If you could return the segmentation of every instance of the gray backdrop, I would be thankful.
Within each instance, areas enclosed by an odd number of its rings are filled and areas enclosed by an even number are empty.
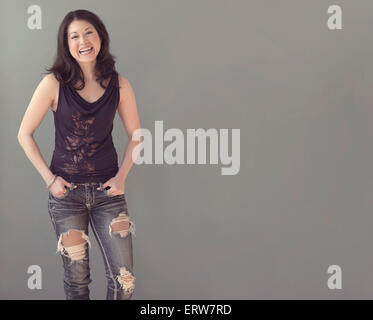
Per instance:
[[[64,299],[62,260],[56,252],[56,239],[47,210],[48,193],[41,177],[29,161],[17,140],[19,125],[44,69],[51,66],[56,50],[57,29],[66,13],[71,10],[86,9],[93,11],[104,21],[111,38],[111,51],[117,58],[117,71],[129,79],[135,91],[141,126],[154,132],[154,120],[163,120],[165,129],[178,128],[185,132],[187,128],[241,128],[241,169],[236,176],[221,176],[220,165],[133,165],[126,186],[128,206],[137,229],[134,245],[135,299],[373,299],[372,199],[373,157],[372,147],[373,49],[371,33],[373,26],[373,5],[371,1],[277,0],[233,0],[175,1],[171,0],[85,1],[1,1],[1,47],[0,200],[0,299]],[[90,229],[92,281],[90,286],[92,299],[105,299],[106,283],[103,259]],[[34,136],[46,161],[50,163],[54,145],[53,113],[50,109]],[[328,5],[339,4],[343,11],[343,30],[327,29]],[[30,290],[27,286],[27,267],[34,264],[43,268],[42,290]],[[30,30],[27,26],[27,6],[36,4],[42,7],[42,30]],[[127,138],[118,114],[114,122],[113,138],[121,162]],[[330,290],[327,285],[329,266],[335,264],[342,268],[342,290]]]

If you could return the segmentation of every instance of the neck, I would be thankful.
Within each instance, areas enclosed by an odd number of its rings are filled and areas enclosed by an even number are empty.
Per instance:
[[[80,63],[80,67],[82,71],[84,76],[84,80],[86,83],[89,82],[96,81],[96,78],[94,74],[95,66],[96,62],[91,62],[89,63]]]

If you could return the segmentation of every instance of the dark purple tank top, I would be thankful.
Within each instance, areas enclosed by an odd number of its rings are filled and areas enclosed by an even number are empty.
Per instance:
[[[102,96],[94,102],[90,103],[83,99],[74,88],[60,83],[59,88],[59,93],[57,110],[54,114],[55,132],[55,147],[50,166],[52,172],[62,177],[68,182],[82,183],[91,182],[105,182],[116,174],[118,170],[118,157],[112,139],[113,122],[119,102],[119,88],[114,86],[115,76],[112,76],[111,80]]]

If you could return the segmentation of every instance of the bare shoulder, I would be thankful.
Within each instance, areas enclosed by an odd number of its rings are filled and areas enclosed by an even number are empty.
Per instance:
[[[58,87],[59,83],[54,74],[52,73],[48,73],[42,80],[43,83],[50,88],[54,88]]]
[[[58,94],[59,83],[57,79],[55,77],[53,73],[49,73],[51,74],[48,74],[42,79],[40,84],[44,87],[46,91],[50,93],[50,94],[54,101]]]
[[[49,73],[42,79],[41,83],[45,89],[50,95],[51,100],[51,109],[56,112],[58,98],[59,90],[59,81],[58,81],[53,73]]]
[[[132,87],[128,79],[123,76],[119,75],[118,76],[120,91],[120,101],[122,101],[126,99],[131,92],[132,91]]]
[[[126,86],[126,85],[128,81],[128,79],[123,76],[118,74],[118,77],[119,85],[121,88],[125,86]]]

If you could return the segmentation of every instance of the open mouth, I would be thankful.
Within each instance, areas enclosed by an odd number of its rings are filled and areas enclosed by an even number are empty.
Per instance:
[[[93,47],[92,47],[88,49],[81,50],[78,52],[82,55],[86,55],[90,54],[93,50]]]

